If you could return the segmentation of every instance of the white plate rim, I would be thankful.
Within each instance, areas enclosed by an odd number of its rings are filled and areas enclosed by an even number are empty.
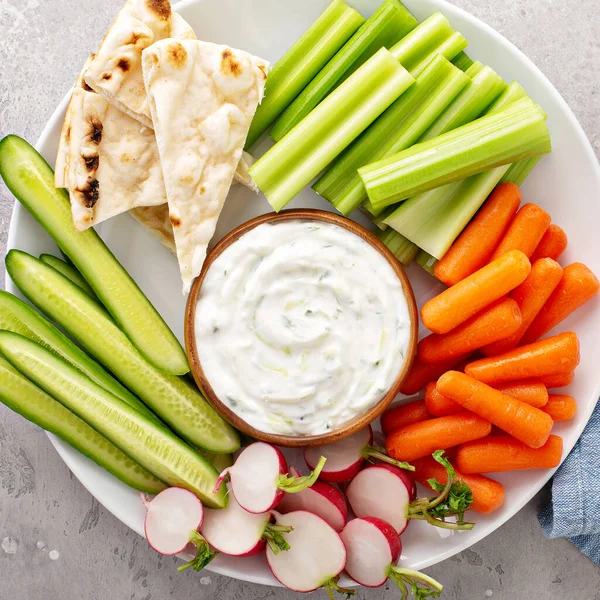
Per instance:
[[[595,178],[600,182],[600,164],[591,144],[578,120],[560,93],[538,67],[523,52],[496,30],[465,10],[450,3],[446,0],[429,0],[451,21],[456,17],[481,30],[507,51],[517,56],[520,61],[533,71],[548,93],[557,100],[590,160],[594,164]],[[479,534],[476,528],[467,539],[430,560],[421,561],[415,568],[423,569],[448,559],[478,542],[495,531],[521,510],[553,476],[557,469],[549,469],[545,474],[540,483],[535,485],[512,507],[511,511],[496,520],[492,528]],[[51,433],[47,433],[48,437],[63,461],[84,487],[112,514],[123,523],[143,537],[143,530],[131,525],[124,511],[108,498],[98,499],[103,495],[93,481],[83,476],[80,462],[67,451],[68,446]],[[63,116],[71,94],[70,90],[52,114],[35,145],[38,151],[46,145],[53,129]],[[207,567],[208,571],[253,583],[282,587],[274,578],[267,581],[264,576],[245,575],[241,577],[235,574],[235,569],[212,564]],[[21,211],[26,210],[16,201],[12,213],[6,247],[6,251],[16,247],[16,221]],[[586,411],[574,442],[564,446],[562,463],[575,444],[592,415],[595,405],[591,402]],[[173,9],[177,11],[201,4],[205,0],[183,0],[173,5]],[[5,270],[5,289],[13,294],[18,292]],[[600,394],[600,378],[594,392],[596,399]]]

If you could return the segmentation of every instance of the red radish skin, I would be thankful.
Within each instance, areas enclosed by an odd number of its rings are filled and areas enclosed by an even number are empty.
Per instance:
[[[348,437],[334,443],[319,447],[310,447],[305,450],[304,457],[309,468],[314,470],[318,463],[319,457],[324,456],[327,461],[319,475],[319,479],[332,483],[339,483],[350,481],[360,470],[368,460],[379,460],[407,470],[415,470],[412,466],[405,462],[398,461],[388,456],[384,448],[373,446],[373,431],[369,425],[362,430]]]
[[[389,578],[397,584],[402,594],[403,599],[407,598],[409,589],[420,585],[418,598],[437,597],[442,590],[442,585],[431,578],[417,571],[396,566],[401,554],[402,545],[399,536],[392,525],[382,519],[371,517],[355,518],[349,522],[340,535],[347,550],[346,572],[354,581],[367,587],[376,588],[384,585]]]
[[[263,514],[277,507],[285,493],[297,493],[311,486],[317,479],[325,462],[325,458],[318,459],[313,473],[305,477],[288,477],[288,466],[284,456],[278,448],[263,442],[256,442],[245,448],[238,457],[233,466],[227,468],[220,475],[213,490],[217,492],[225,479],[229,476],[231,481],[231,488],[238,503],[246,511],[255,514]]]
[[[346,549],[338,533],[321,518],[307,511],[295,511],[284,515],[276,514],[276,524],[293,529],[287,536],[290,547],[288,551],[276,554],[268,547],[266,553],[267,562],[275,578],[284,586],[298,592],[309,592],[324,587],[333,598],[333,590],[354,594],[354,590],[344,590],[338,586],[337,581],[346,564]]]
[[[352,510],[357,517],[377,517],[390,523],[399,535],[404,532],[408,524],[408,514],[410,505],[416,495],[416,486],[414,480],[404,471],[392,465],[384,464],[375,464],[366,468],[356,475],[346,489],[346,496]]]
[[[344,495],[335,487],[327,483],[317,481],[311,487],[294,494],[285,494],[277,508],[278,512],[284,514],[300,510],[308,511],[320,517],[328,523],[332,528],[338,532],[342,530],[347,522],[348,512],[347,504]],[[290,469],[292,475],[297,477],[299,474],[294,468]]]
[[[271,513],[255,514],[245,511],[238,503],[234,495],[229,493],[228,506],[223,509],[204,509],[204,521],[200,531],[209,544],[218,551],[231,556],[244,557],[252,556],[261,552],[267,543],[273,544],[274,550],[283,550],[287,548],[287,543],[281,534],[288,531],[270,524],[272,517]],[[229,492],[232,488],[228,483]]]
[[[198,497],[187,489],[172,487],[161,492],[151,500],[141,493],[141,498],[146,510],[146,515],[144,523],[145,536],[150,546],[159,553],[168,556],[179,554],[190,544],[196,546],[196,555],[193,560],[178,568],[179,572],[191,567],[197,570],[201,570],[217,555],[209,549],[208,544],[198,531],[202,525],[204,517],[204,509]]]

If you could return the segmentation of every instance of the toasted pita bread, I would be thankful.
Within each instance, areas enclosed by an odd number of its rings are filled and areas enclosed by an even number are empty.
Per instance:
[[[132,209],[129,214],[131,215],[142,225],[175,256],[177,255],[173,231],[169,217],[169,211],[167,203],[162,205],[150,207],[140,207]]]
[[[157,140],[182,279],[184,293],[189,291],[192,281],[200,272],[208,246],[240,160],[251,121],[263,96],[269,63],[245,52],[208,42],[164,40],[156,43],[144,51],[142,60],[144,80]]]
[[[90,87],[120,109],[147,127],[152,129],[152,124],[142,77],[141,62],[142,51],[156,41],[170,37],[180,39],[196,39],[194,32],[181,16],[172,13],[169,0],[127,0],[102,41],[97,53],[85,75],[85,80]]]

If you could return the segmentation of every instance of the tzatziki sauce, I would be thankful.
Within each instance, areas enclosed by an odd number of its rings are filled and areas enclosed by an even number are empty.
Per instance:
[[[243,235],[222,252],[209,267],[199,293],[195,319],[195,334],[199,358],[205,376],[217,397],[251,426],[262,432],[301,436],[321,434],[337,429],[374,406],[387,393],[400,372],[408,349],[411,327],[408,306],[400,280],[386,259],[365,240],[338,225],[307,219],[261,224]]]

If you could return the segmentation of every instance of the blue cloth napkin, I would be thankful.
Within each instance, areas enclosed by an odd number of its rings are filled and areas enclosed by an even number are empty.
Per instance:
[[[538,518],[546,536],[550,538],[566,538],[574,544],[595,563],[600,565],[600,403],[596,406],[592,417],[577,444],[554,476],[552,483],[552,496],[550,504],[539,513]]]

